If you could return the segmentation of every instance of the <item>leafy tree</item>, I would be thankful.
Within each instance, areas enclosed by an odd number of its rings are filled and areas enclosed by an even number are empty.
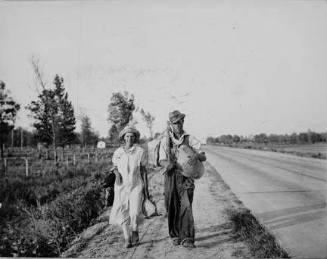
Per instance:
[[[134,96],[129,94],[127,91],[123,92],[124,93],[119,92],[113,93],[108,106],[108,114],[109,112],[108,121],[112,124],[111,126],[109,134],[109,138],[115,137],[116,139],[117,135],[116,133],[121,131],[132,119],[133,118],[132,114],[135,109],[134,100]]]
[[[308,143],[309,141],[309,137],[308,133],[304,132],[302,133],[300,133],[298,137],[300,143]]]
[[[322,142],[322,137],[320,133],[312,132],[311,133],[311,142],[313,143]]]
[[[241,139],[238,135],[234,135],[233,138],[233,142],[235,143],[239,143]]]
[[[290,136],[286,134],[284,135],[279,135],[279,143],[282,144],[289,144],[290,142]]]
[[[257,143],[266,143],[268,142],[268,138],[266,134],[264,133],[260,133],[262,134],[256,135],[254,137],[254,141]]]
[[[298,135],[296,133],[292,133],[290,136],[290,144],[295,144],[299,142],[298,139]]]
[[[65,91],[63,78],[56,75],[54,80],[55,90],[54,88],[56,99],[56,105],[58,105],[59,120],[58,121],[59,126],[58,137],[58,144],[63,147],[68,144],[70,144],[74,142],[76,138],[76,135],[74,131],[76,127],[76,121],[74,113],[74,109],[71,102],[68,99],[68,93]]]
[[[279,139],[279,135],[274,134],[270,134],[268,137],[269,144],[270,143],[279,143],[280,137]]]
[[[30,102],[32,103],[26,107],[30,110],[35,121],[33,125],[35,127],[38,140],[47,144],[48,145],[52,144],[55,151],[57,146],[61,146],[63,147],[68,144],[72,143],[76,140],[76,136],[74,132],[76,120],[74,114],[74,110],[72,104],[68,99],[68,95],[64,87],[63,82],[64,82],[63,78],[58,75],[56,75],[53,82],[54,84],[54,89],[46,89],[43,80],[41,84],[43,88],[42,92],[38,96],[38,100]]]
[[[112,124],[109,130],[108,134],[109,138],[108,136],[110,142],[113,143],[118,143],[119,141],[119,132],[116,125],[114,124]]]
[[[231,144],[233,141],[233,136],[229,134],[228,135],[224,135],[220,136],[219,141],[224,144]]]
[[[49,145],[54,144],[55,146],[57,142],[56,140],[57,136],[58,120],[57,116],[58,108],[55,104],[54,96],[54,92],[51,90],[44,89],[41,94],[39,94],[37,101],[32,101],[30,105],[26,108],[30,110],[35,121],[32,125],[35,127],[38,140]]]
[[[207,136],[206,143],[209,144],[214,144],[215,142],[215,138],[210,136],[208,138]]]
[[[153,122],[155,119],[154,115],[153,117],[149,112],[145,112],[142,108],[140,111],[140,112],[143,118],[143,119],[146,123],[147,128],[149,129],[150,137],[152,140],[153,136]]]
[[[14,101],[12,97],[10,97],[10,93],[7,89],[6,91],[6,86],[4,82],[0,80],[0,142],[1,156],[3,159],[3,145],[6,140],[8,137],[8,133],[13,129],[16,117],[16,115],[20,108],[20,105]]]
[[[91,122],[89,117],[87,115],[83,115],[81,118],[81,132],[80,136],[81,138],[81,142],[83,146],[89,145],[93,145],[94,146],[98,142],[99,138],[98,134],[95,133],[91,126]]]
[[[324,133],[320,133],[321,137],[321,141],[323,142],[327,142],[327,134],[325,131]]]
[[[227,136],[225,135],[221,135],[218,139],[220,143],[226,144],[227,142]],[[216,141],[217,143],[217,140]]]

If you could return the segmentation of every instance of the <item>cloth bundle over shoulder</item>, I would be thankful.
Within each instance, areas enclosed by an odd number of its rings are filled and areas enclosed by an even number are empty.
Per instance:
[[[191,147],[187,145],[181,145],[177,150],[176,156],[177,160],[177,164],[182,168],[182,172],[181,172],[184,176],[189,177],[194,179],[198,179],[202,177],[204,173],[204,167],[201,161],[198,159],[196,151]]]

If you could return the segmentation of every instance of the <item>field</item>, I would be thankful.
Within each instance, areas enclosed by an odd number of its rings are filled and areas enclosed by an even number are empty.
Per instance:
[[[65,152],[58,152],[58,160],[54,161],[50,151],[40,152],[32,149],[24,150],[12,150],[6,153],[7,158],[1,161],[0,198],[0,256],[59,256],[67,247],[72,239],[92,222],[102,211],[104,207],[104,190],[102,186],[105,176],[109,171],[114,148],[100,150],[65,150]]]
[[[318,154],[320,153],[326,155],[327,153],[327,143],[318,143],[314,144],[306,144],[282,145],[276,145],[272,147],[275,148],[283,150],[287,152],[291,152],[308,153],[314,153]]]
[[[233,147],[249,149],[254,149],[270,151],[291,154],[303,157],[309,157],[322,159],[326,159],[327,157],[327,143],[323,142],[319,143],[311,144],[287,144],[289,145],[283,144],[268,144],[246,143],[228,145],[232,147]]]

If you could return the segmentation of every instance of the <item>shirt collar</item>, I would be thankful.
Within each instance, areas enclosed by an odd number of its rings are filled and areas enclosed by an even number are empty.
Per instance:
[[[123,148],[124,152],[129,154],[133,153],[136,149],[136,147],[134,144],[131,148],[127,149],[124,147]]]
[[[178,146],[182,144],[183,144],[184,141],[187,136],[189,136],[189,134],[188,134],[184,131],[180,138],[177,139],[172,132],[169,132],[171,138],[174,144]]]

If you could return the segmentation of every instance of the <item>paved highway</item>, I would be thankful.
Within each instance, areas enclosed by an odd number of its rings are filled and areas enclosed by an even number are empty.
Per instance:
[[[327,258],[327,213],[326,209],[327,189],[327,160],[305,158],[273,152],[241,149],[215,146],[206,146],[202,149],[206,152],[208,161],[220,173],[222,177],[236,195],[269,230],[277,239],[283,248],[288,252],[291,257],[304,258]]]

